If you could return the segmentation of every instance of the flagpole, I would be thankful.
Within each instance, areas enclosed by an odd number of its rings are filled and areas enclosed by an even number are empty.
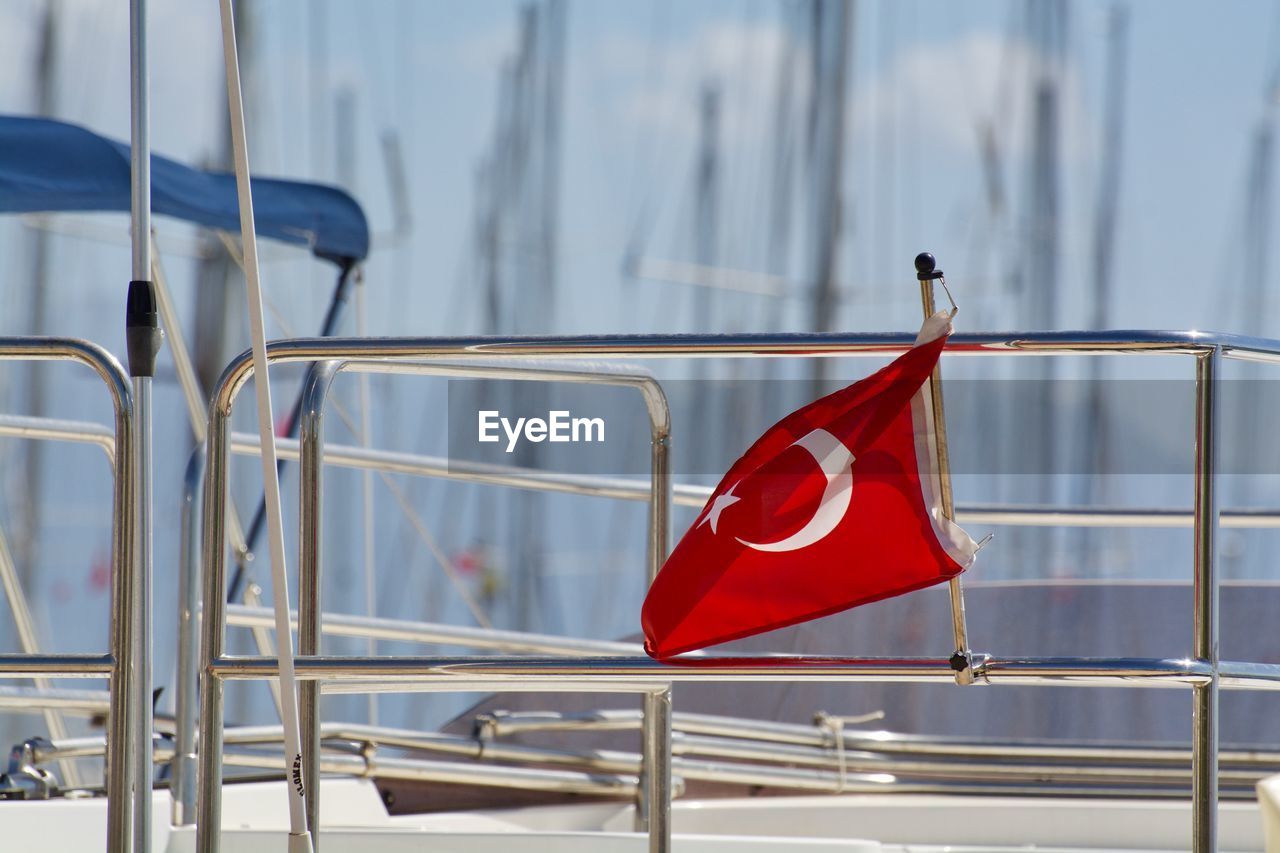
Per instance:
[[[936,464],[943,515],[952,522],[955,518],[941,378],[941,360],[935,366],[929,382],[929,391],[936,450]],[[966,685],[974,682],[971,652],[969,648],[961,577],[957,576],[949,580],[949,592],[952,620],[953,639],[955,651],[951,658],[957,684]],[[915,265],[920,286],[923,312],[926,320],[936,313],[933,281],[943,279],[943,271],[936,269],[936,259],[931,253],[925,252],[915,257]]]

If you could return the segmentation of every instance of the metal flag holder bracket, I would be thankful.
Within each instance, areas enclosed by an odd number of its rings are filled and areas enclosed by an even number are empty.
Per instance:
[[[950,521],[956,520],[950,472],[944,405],[941,383],[941,361],[935,367],[928,383],[936,450],[936,468],[943,515]],[[968,642],[962,582],[958,575],[950,579],[948,588],[949,592],[954,650],[949,660],[958,685],[974,684],[975,678],[973,656]],[[934,280],[941,285],[950,303],[952,317],[959,309],[945,283],[943,272],[936,268],[936,259],[931,253],[923,252],[915,257],[915,265],[920,286],[923,312],[926,321],[936,313]]]

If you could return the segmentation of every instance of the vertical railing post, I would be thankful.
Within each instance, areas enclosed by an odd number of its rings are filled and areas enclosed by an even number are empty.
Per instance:
[[[138,779],[138,758],[131,746],[136,694],[130,680],[137,665],[133,602],[136,591],[138,564],[135,558],[136,514],[135,424],[133,400],[126,387],[117,390],[115,425],[115,461],[113,506],[112,609],[110,617],[111,652],[114,660],[109,688],[111,705],[106,750],[108,849],[112,853],[127,853],[133,846],[135,791]]]
[[[671,850],[672,748],[672,692],[670,686],[661,691],[644,693],[642,767],[638,816],[644,819],[644,825],[637,828],[648,833],[650,853],[667,853]]]
[[[1216,347],[1197,356],[1195,389],[1194,542],[1194,589],[1193,646],[1195,658],[1213,667],[1210,681],[1193,686],[1192,807],[1192,853],[1217,853],[1218,777],[1218,624],[1219,580],[1217,575],[1216,536],[1219,521],[1215,485],[1217,458],[1217,381],[1221,360],[1221,347]]]
[[[181,525],[181,574],[179,580],[179,609],[177,677],[175,704],[175,742],[174,746],[171,823],[177,827],[196,823],[196,733],[199,686],[200,562],[199,532],[202,515],[206,448],[201,444],[192,454],[185,473]]]
[[[227,487],[229,455],[228,424],[230,405],[221,398],[225,391],[225,384],[220,381],[210,412],[207,446],[207,468],[205,484],[202,560],[203,570],[200,666],[200,723],[198,749],[198,777],[196,850],[200,853],[218,853],[221,819],[223,728],[223,682],[212,670],[212,663],[223,656],[225,649],[225,577]]]
[[[341,367],[337,361],[318,362],[308,374],[300,397],[299,438],[299,531],[298,654],[302,656],[319,655],[321,650],[322,574],[323,436],[323,414],[329,387]],[[299,683],[299,712],[306,798],[307,825],[312,837],[313,849],[318,851],[320,844],[318,819],[320,806],[319,776],[320,754],[320,683],[313,680],[305,680]]]
[[[644,694],[643,703],[641,780],[636,809],[636,830],[648,832],[650,853],[669,853],[671,846],[671,827],[670,818],[672,783],[672,692],[669,686],[665,691]],[[647,561],[648,584],[652,584],[666,558],[670,544],[670,516],[671,494],[669,465],[670,453],[670,423],[653,423],[651,454],[651,488]]]

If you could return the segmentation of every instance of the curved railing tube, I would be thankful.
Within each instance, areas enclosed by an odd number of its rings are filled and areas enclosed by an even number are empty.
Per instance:
[[[148,585],[139,575],[137,544],[138,509],[135,503],[136,466],[134,400],[128,376],[114,356],[96,344],[73,338],[41,337],[0,337],[0,361],[66,361],[82,364],[93,370],[105,385],[112,401],[115,464],[113,472],[111,602],[108,655],[74,654],[0,655],[0,677],[109,677],[110,707],[107,753],[107,849],[113,853],[124,853],[133,849],[136,816],[148,808],[151,794],[151,769],[141,751],[130,750],[130,732],[137,727],[145,709],[140,708],[131,686],[150,668],[150,650],[142,642],[141,626],[146,605],[141,595]]]
[[[299,653],[302,657],[319,655],[320,632],[321,546],[320,534],[323,412],[332,381],[340,371],[496,378],[522,381],[549,381],[634,387],[642,394],[650,420],[652,473],[648,499],[650,511],[646,566],[650,582],[665,559],[669,538],[670,498],[669,480],[670,416],[666,398],[657,382],[647,372],[610,365],[589,365],[541,362],[510,365],[492,359],[457,361],[403,359],[388,363],[353,358],[319,363],[308,375],[300,406],[299,456],[300,460]],[[203,597],[207,607],[201,662],[221,657],[227,606],[221,602],[212,605],[213,589],[221,589],[225,582],[213,575],[223,573],[222,531],[217,520],[225,514],[225,506],[206,514],[204,558],[206,565]],[[208,453],[210,473],[206,485],[206,501],[221,500],[225,493],[228,417],[246,374],[237,374],[237,361],[228,368],[211,402]],[[303,726],[303,763],[307,776],[309,821],[314,833],[318,816],[319,744],[318,688],[312,682],[300,684],[300,714]],[[205,731],[221,729],[220,686],[203,689],[202,715]],[[669,693],[645,688],[646,706],[655,706],[655,712],[646,716],[660,726],[669,716]],[[206,766],[202,747],[200,765],[200,789],[205,792],[213,775]],[[669,771],[652,774],[654,791],[662,798],[662,785],[669,784]],[[198,824],[211,825],[209,814],[219,807],[210,802],[208,812],[203,804]],[[204,681],[208,683],[208,668],[201,665]],[[656,732],[650,740],[661,740],[665,732]],[[217,714],[217,724],[211,724],[210,712]]]

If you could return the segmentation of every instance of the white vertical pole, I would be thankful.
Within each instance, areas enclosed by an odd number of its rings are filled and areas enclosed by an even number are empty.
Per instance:
[[[311,836],[306,825],[298,702],[289,611],[288,577],[285,556],[280,491],[266,349],[259,265],[251,192],[246,130],[231,0],[220,0],[225,65],[247,289],[247,311],[249,319],[256,394],[269,550],[277,638],[285,752],[285,772],[290,781],[288,798],[290,819],[289,853],[309,853],[312,849]]]

